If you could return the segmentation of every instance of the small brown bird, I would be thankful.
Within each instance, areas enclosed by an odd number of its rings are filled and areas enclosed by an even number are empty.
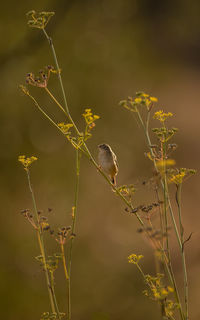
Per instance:
[[[99,164],[103,171],[109,175],[114,186],[116,186],[116,176],[118,172],[118,167],[117,158],[116,156],[109,145],[105,144],[102,144],[98,145],[99,150],[98,159]]]

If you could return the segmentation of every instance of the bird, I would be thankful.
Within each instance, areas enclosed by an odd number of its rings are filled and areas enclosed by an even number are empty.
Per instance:
[[[108,144],[99,144],[98,147],[99,151],[98,156],[98,162],[101,169],[110,176],[111,181],[114,186],[116,186],[116,176],[118,172],[118,164],[116,155],[114,153],[111,148]]]

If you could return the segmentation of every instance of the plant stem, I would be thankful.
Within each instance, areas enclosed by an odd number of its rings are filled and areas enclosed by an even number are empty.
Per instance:
[[[168,228],[168,224],[167,207],[167,202],[168,198],[167,194],[168,194],[167,184],[166,167],[165,161],[166,157],[166,145],[165,143],[161,143],[162,160],[163,162],[163,180],[160,181],[162,181],[163,189],[164,207],[164,218],[165,224],[166,242],[166,246],[168,258],[171,263],[170,255],[169,244]]]
[[[54,59],[58,73],[58,77],[60,84],[61,88],[64,101],[65,107],[67,112],[69,113],[69,109],[68,106],[65,92],[63,84],[60,70],[58,62],[57,57],[54,46],[52,40],[48,35],[45,29],[43,28],[44,35],[45,35],[48,41],[51,48]]]
[[[184,237],[183,239],[184,234],[184,230],[182,222],[182,217],[181,202],[181,198],[182,184],[180,184],[175,187],[177,187],[176,194],[176,201],[178,209],[179,223],[181,239],[181,244],[182,248],[181,253],[183,267],[184,277],[184,294],[185,306],[185,310],[186,320],[188,320],[189,316],[188,311],[188,279],[187,272],[185,255],[184,244]]]
[[[163,189],[164,195],[164,202],[165,222],[166,235],[167,239],[166,241],[167,247],[167,252],[169,261],[165,264],[169,276],[174,288],[174,291],[177,303],[180,305],[179,312],[182,320],[186,320],[184,316],[178,291],[175,278],[173,271],[170,254],[169,249],[168,235],[167,228],[167,202],[168,204],[170,213],[173,223],[178,243],[182,254],[182,247],[180,238],[176,224],[169,196],[166,174],[165,169],[165,174],[164,181],[160,181]],[[147,144],[150,150],[151,155],[153,159],[154,165],[156,172],[158,172],[157,166],[151,146],[151,140],[149,134],[149,127],[150,111],[148,110],[146,125],[144,123],[139,111],[137,110],[138,117],[140,121],[144,131],[147,140]]]
[[[75,194],[74,205],[72,213],[72,236],[70,240],[69,256],[68,269],[68,320],[71,320],[71,275],[72,257],[72,253],[74,237],[76,224],[77,214],[78,194],[79,190],[80,170],[80,157],[81,155],[79,151],[80,150],[76,150],[76,175]]]
[[[65,109],[65,111],[63,108],[58,102],[48,89],[49,88],[44,88],[47,92],[65,114],[73,125],[78,135],[80,135],[80,134],[70,114],[68,106],[65,92],[62,79],[60,70],[56,53],[52,40],[48,35],[45,29],[43,29],[43,31],[50,45],[56,66],[58,72],[58,76],[61,88],[64,101]],[[64,248],[62,248],[63,250],[63,261],[65,273],[66,278],[68,282],[68,320],[72,319],[71,318],[71,271],[72,257],[73,239],[74,241],[73,235],[70,242],[69,257],[68,268],[68,272],[67,270],[66,263],[64,255]],[[78,197],[79,187],[80,165],[80,152],[77,148],[76,151],[76,177],[75,196],[74,207],[72,221],[72,234],[74,234],[75,230],[76,219],[77,211]]]
[[[51,270],[50,274],[51,288],[51,289],[55,304],[56,311],[58,319],[61,320],[60,313],[59,311],[57,302],[55,292],[54,276],[53,272]]]
[[[69,277],[67,269],[66,261],[65,257],[64,244],[62,243],[60,243],[62,256],[63,266],[66,280],[68,281],[69,279]]]
[[[37,236],[40,249],[40,252],[42,257],[46,280],[49,296],[51,307],[52,313],[56,313],[57,310],[57,313],[58,319],[60,319],[60,314],[58,310],[57,301],[51,285],[50,279],[47,267],[45,251],[44,247],[42,231],[40,226],[39,224],[39,220],[37,207],[34,193],[31,182],[29,169],[27,167],[26,170],[28,181],[29,189],[31,194],[33,205],[35,218],[37,222],[37,227],[36,232],[37,230]]]

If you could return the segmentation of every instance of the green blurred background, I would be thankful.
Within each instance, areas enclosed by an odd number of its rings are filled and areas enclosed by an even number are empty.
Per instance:
[[[97,144],[104,142],[109,143],[117,155],[120,168],[117,184],[136,183],[138,190],[135,199],[135,205],[152,202],[148,188],[142,187],[142,182],[151,176],[151,163],[143,156],[146,149],[142,131],[128,111],[120,109],[117,102],[142,90],[159,98],[159,107],[176,115],[169,123],[180,129],[174,141],[179,145],[176,155],[177,166],[199,169],[200,158],[199,146],[200,56],[200,1],[172,0],[165,1],[153,0],[107,0],[98,1],[86,0],[32,1],[24,0],[19,2],[12,1],[1,4],[0,48],[1,84],[0,138],[1,184],[1,262],[0,267],[1,319],[14,320],[39,319],[41,313],[49,310],[49,303],[43,274],[34,258],[39,252],[35,235],[31,227],[20,214],[20,210],[32,206],[25,173],[17,160],[19,154],[35,155],[40,159],[32,167],[32,177],[39,209],[47,213],[48,206],[54,210],[48,215],[51,223],[55,226],[70,225],[70,214],[74,196],[75,154],[73,149],[36,109],[28,98],[23,96],[18,89],[18,84],[24,84],[27,72],[36,72],[46,65],[54,63],[47,41],[39,30],[27,28],[25,13],[30,10],[57,12],[46,29],[52,37],[56,48],[72,116],[81,128],[84,124],[81,115],[88,106],[101,117],[88,144],[93,154],[97,157]],[[73,320],[84,320],[159,319],[159,307],[142,295],[144,284],[135,267],[127,263],[127,256],[132,253],[144,254],[143,268],[146,273],[154,273],[154,260],[151,249],[143,237],[137,233],[138,224],[135,218],[125,213],[123,205],[87,160],[82,158],[77,233],[73,254],[72,295]],[[198,174],[184,185],[183,205],[185,236],[195,232],[186,247],[190,288],[190,307],[191,319],[196,320],[200,319],[199,302],[200,272],[199,263],[199,225],[200,221],[198,204],[199,190],[199,178]],[[31,88],[32,92],[46,109],[60,121],[62,117],[44,91]],[[56,282],[61,311],[66,311],[66,288],[61,269],[57,273]],[[174,243],[173,262],[178,280],[182,281],[182,271],[178,249]],[[49,86],[58,98],[62,100],[57,79],[52,77]],[[49,254],[58,249],[53,240],[47,236]]]

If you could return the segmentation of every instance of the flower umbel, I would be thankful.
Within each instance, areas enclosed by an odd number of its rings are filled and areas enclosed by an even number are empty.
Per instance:
[[[135,98],[130,97],[129,96],[127,100],[124,100],[120,101],[120,105],[131,111],[135,112],[139,112],[138,111],[137,107],[144,106],[146,107],[149,112],[152,108],[154,103],[158,102],[158,100],[156,97],[150,96],[150,95],[143,92],[137,92]]]
[[[94,123],[97,119],[101,118],[99,116],[92,113],[91,109],[85,109],[85,112],[83,114],[84,120],[85,118],[86,123],[89,127],[91,130],[95,125],[95,123]]]
[[[169,181],[169,182],[174,183],[177,185],[182,184],[185,179],[188,178],[196,173],[196,170],[192,169],[180,168],[178,169],[173,169],[169,170],[169,176],[170,174]]]
[[[84,135],[84,141],[88,140],[87,139],[91,138],[92,134],[91,135],[91,131],[95,126],[95,121],[99,119],[100,118],[99,116],[92,113],[91,109],[87,108],[83,114],[82,114],[85,120],[86,124]]]
[[[162,111],[164,110],[162,110],[155,112],[154,116],[153,117],[153,118],[158,120],[163,123],[168,119],[168,118],[173,116],[174,115],[170,112],[166,113]]]
[[[24,156],[26,155],[21,155],[18,157],[18,161],[21,162],[25,170],[28,170],[28,167],[34,162],[38,159],[38,158],[34,156],[28,157]]]
[[[145,256],[141,255],[132,254],[128,256],[128,262],[131,263],[136,264],[136,266],[139,262],[139,261]]]
[[[31,27],[35,28],[44,29],[48,23],[50,19],[55,13],[53,12],[42,12],[36,13],[36,11],[35,10],[31,10],[26,14],[28,19],[28,25]]]

